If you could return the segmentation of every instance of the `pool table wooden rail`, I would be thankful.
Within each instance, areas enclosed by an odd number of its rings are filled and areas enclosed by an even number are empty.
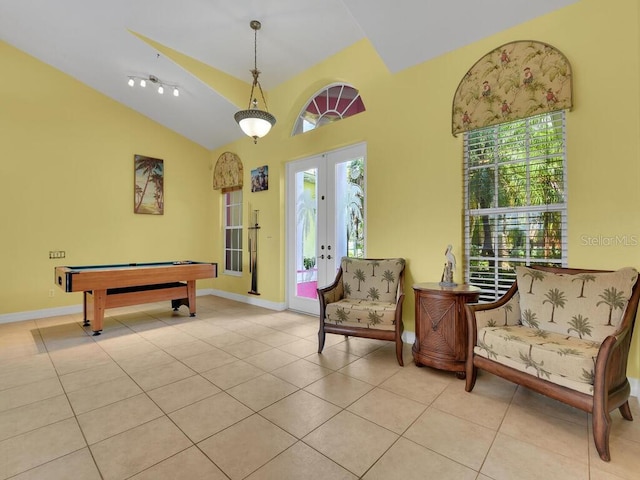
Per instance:
[[[91,267],[55,267],[55,283],[66,292],[83,292],[84,326],[91,325],[95,336],[102,332],[105,309],[168,300],[170,300],[175,311],[183,304],[189,308],[191,317],[196,315],[196,279],[217,278],[217,263],[177,262],[177,263],[147,264],[133,264]]]
[[[125,266],[119,265],[92,268],[86,267],[72,267],[60,266],[55,268],[56,284],[66,292],[76,292],[105,289],[157,284],[179,281],[204,279],[217,277],[217,263],[185,263],[183,264],[145,264],[141,265],[131,264]]]

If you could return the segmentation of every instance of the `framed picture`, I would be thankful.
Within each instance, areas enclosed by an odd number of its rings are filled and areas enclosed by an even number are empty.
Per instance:
[[[251,191],[255,192],[268,190],[268,166],[264,166],[256,168],[258,169],[251,170]]]
[[[134,213],[143,214],[162,215],[164,212],[164,173],[163,160],[140,155],[134,155]]]

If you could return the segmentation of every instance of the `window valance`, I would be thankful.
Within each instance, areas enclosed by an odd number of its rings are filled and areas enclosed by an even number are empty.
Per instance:
[[[562,53],[550,45],[535,41],[517,41],[502,45],[480,58],[466,74],[459,84],[454,97],[452,111],[452,131],[453,135],[470,130],[524,118],[546,112],[568,109],[572,108],[572,76],[570,63]]]
[[[213,189],[219,189],[224,190],[241,188],[243,185],[243,165],[240,159],[236,154],[229,152],[224,152],[218,159],[214,168],[213,177]]]

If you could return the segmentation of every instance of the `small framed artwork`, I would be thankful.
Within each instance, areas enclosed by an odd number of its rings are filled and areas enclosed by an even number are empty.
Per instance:
[[[163,215],[164,211],[164,171],[163,160],[141,155],[134,155],[134,213],[141,214]]]
[[[268,190],[268,166],[264,166],[251,170],[251,191],[255,192]]]

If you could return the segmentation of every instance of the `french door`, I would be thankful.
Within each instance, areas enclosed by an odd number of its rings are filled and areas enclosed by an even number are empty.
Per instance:
[[[287,308],[311,314],[319,314],[319,307],[316,289],[333,282],[342,256],[364,257],[365,247],[365,188],[366,144],[359,144],[353,146],[292,162],[287,165],[287,256]]]

